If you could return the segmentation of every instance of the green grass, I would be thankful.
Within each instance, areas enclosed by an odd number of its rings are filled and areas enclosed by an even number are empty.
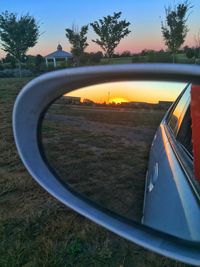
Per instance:
[[[133,267],[150,266],[154,267],[163,266],[170,266],[182,267],[187,265],[176,262],[155,254],[131,243],[109,232],[79,215],[61,204],[42,189],[30,176],[25,169],[18,156],[14,143],[11,124],[11,118],[14,99],[22,87],[29,79],[0,79],[0,149],[1,153],[0,162],[0,262],[0,267],[25,266],[23,267],[54,266],[78,266],[83,267],[94,266]],[[55,130],[48,125],[46,132],[48,133],[50,128],[53,134]]]
[[[143,56],[139,56],[136,61],[133,55],[133,57],[126,57],[112,58],[110,59],[106,58],[102,58],[101,60],[101,64],[121,64],[138,63],[156,63],[156,61],[161,63],[163,61],[160,61],[160,56],[155,55],[153,58],[153,62],[152,60],[152,56],[150,55],[147,55]],[[193,57],[192,59],[188,59],[185,54],[177,54],[175,57],[175,61],[176,63],[187,64],[195,64],[195,60]],[[172,63],[172,56],[171,58],[171,62],[169,59],[169,63]],[[166,58],[163,58],[163,59],[165,63]],[[159,61],[158,59],[159,57]]]
[[[132,57],[122,57],[118,58],[110,58],[112,59],[103,58],[101,59],[101,63],[104,64],[127,64],[132,63]]]

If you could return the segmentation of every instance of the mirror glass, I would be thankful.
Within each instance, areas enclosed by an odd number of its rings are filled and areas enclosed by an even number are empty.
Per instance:
[[[191,125],[182,127],[184,117],[188,116],[190,92],[189,84],[165,82],[124,81],[100,84],[82,88],[66,93],[53,103],[46,112],[42,125],[42,142],[46,158],[51,166],[56,172],[62,181],[84,196],[104,207],[131,220],[138,221],[171,234],[188,239],[193,239],[189,229],[194,225],[188,225],[188,218],[186,218],[183,195],[180,195],[180,190],[185,190],[181,187],[189,187],[178,163],[174,161],[174,166],[170,165],[175,156],[167,138],[167,134],[172,134],[177,143],[181,143],[181,138],[186,140],[181,145],[192,154],[191,143],[186,138],[186,134],[179,135],[179,129],[186,128],[191,129]],[[185,90],[184,96],[179,101],[179,106],[168,111],[176,99]],[[158,127],[163,119],[167,122],[167,128]],[[178,231],[181,222],[184,230]],[[175,169],[179,177],[173,177]],[[184,183],[177,186],[177,180]],[[187,194],[192,195],[192,191]]]

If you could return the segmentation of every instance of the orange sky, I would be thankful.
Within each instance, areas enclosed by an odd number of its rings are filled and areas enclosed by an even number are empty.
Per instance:
[[[156,103],[161,100],[164,101],[174,101],[178,95],[185,86],[185,84],[181,83],[157,82],[139,82],[141,81],[133,82],[130,81],[126,82],[122,82],[106,83],[87,87],[77,90],[71,92],[66,95],[81,97],[82,101],[85,98],[92,100],[97,103],[110,102],[117,98],[122,98],[129,102],[133,101],[137,102],[141,102]]]

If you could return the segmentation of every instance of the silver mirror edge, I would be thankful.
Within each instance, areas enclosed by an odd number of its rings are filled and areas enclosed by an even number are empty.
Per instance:
[[[134,64],[130,65],[117,65],[94,67],[86,67],[67,69],[45,74],[29,82],[20,92],[16,100],[13,111],[13,127],[14,137],[19,154],[24,164],[31,175],[43,188],[60,201],[69,207],[98,224],[127,239],[135,243],[160,254],[183,262],[199,266],[200,264],[200,243],[193,243],[178,239],[145,226],[138,223],[132,223],[121,220],[112,214],[101,209],[85,200],[68,188],[63,186],[48,166],[43,158],[39,140],[39,130],[42,117],[44,111],[51,102],[63,94],[76,89],[99,83],[129,80],[157,80],[191,82],[200,84],[200,67],[188,65],[158,64]]]

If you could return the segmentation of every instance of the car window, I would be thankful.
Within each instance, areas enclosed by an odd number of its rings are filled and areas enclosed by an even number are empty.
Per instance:
[[[177,104],[173,110],[171,115],[170,116],[168,121],[168,125],[176,139],[192,156],[192,130],[191,126],[192,124],[190,110],[190,94],[191,86],[188,86]]]
[[[173,133],[175,137],[176,137],[180,129],[183,119],[185,115],[190,102],[190,87],[189,85],[183,94],[181,98],[175,107],[170,117],[169,116],[168,125],[169,127]]]
[[[189,106],[186,112],[183,120],[180,127],[177,135],[177,139],[182,146],[192,155],[192,124],[190,110],[190,106]]]

